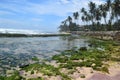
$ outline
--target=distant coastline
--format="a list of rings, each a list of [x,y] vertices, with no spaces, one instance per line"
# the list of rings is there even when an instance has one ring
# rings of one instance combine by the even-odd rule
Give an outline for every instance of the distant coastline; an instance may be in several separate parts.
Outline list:
[[[24,34],[20,33],[22,34],[18,33],[0,33],[0,37],[44,37],[57,36],[69,36],[71,34],[69,33],[55,33],[43,34]]]

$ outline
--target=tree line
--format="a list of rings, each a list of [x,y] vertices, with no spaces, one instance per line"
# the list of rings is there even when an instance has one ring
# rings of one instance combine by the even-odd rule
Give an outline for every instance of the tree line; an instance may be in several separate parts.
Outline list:
[[[71,31],[80,31],[84,30],[95,31],[109,31],[120,30],[120,0],[107,0],[105,3],[98,5],[95,3],[90,1],[88,4],[88,9],[85,9],[84,7],[79,10],[81,11],[74,12],[72,16],[68,16],[67,19],[66,19],[62,21],[60,27],[59,25],[59,30],[62,31],[68,32]],[[81,19],[84,24],[80,24],[79,21],[80,23],[79,19],[80,21]]]

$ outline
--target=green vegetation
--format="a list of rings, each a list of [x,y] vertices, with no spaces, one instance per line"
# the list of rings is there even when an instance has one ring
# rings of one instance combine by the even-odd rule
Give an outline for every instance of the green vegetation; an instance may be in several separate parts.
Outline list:
[[[60,27],[59,25],[60,31],[68,32],[73,31],[111,31],[118,30],[116,31],[120,30],[120,8],[119,3],[120,5],[120,0],[107,0],[105,3],[97,5],[96,3],[90,1],[88,4],[88,9],[86,9],[83,7],[80,11],[74,12],[72,16],[68,16],[65,20],[62,21]],[[78,21],[79,23],[79,19],[81,19],[83,22],[83,24],[79,24]],[[104,22],[104,23],[102,22],[103,20]],[[81,18],[79,18],[80,16]]]
[[[39,77],[37,78],[31,78],[27,80],[45,80],[43,78]]]
[[[112,41],[106,41],[91,39],[93,40],[89,40],[89,42],[91,47],[92,48],[88,49],[85,47],[81,47],[80,49],[76,50],[75,49],[71,50],[67,50],[65,51],[61,54],[53,56],[53,58],[52,59],[57,61],[57,62],[61,63],[59,67],[62,68],[73,69],[77,67],[83,67],[83,66],[87,67],[91,67],[95,70],[101,71],[104,72],[109,73],[108,67],[101,67],[105,65],[104,62],[109,61],[119,61],[120,59],[119,60],[118,56],[117,57],[113,57],[113,55],[116,55],[112,53],[113,54],[109,53],[114,50],[114,47],[118,47],[120,45],[115,45],[118,44]],[[120,58],[120,53],[117,54]]]
[[[39,61],[39,60],[36,56],[31,59],[34,61]]]
[[[54,67],[53,65],[42,63],[37,63],[31,64],[21,69],[27,72],[28,72],[29,70],[31,75],[35,73],[39,73],[43,74],[44,77],[44,75],[51,76],[56,76],[58,75],[62,77],[62,80],[71,80],[71,76],[70,78],[69,74],[73,74],[77,69],[75,68],[80,67],[90,67],[94,70],[100,71],[105,73],[109,73],[109,63],[107,62],[111,61],[114,62],[118,61],[119,63],[120,59],[120,45],[118,43],[111,41],[106,41],[100,40],[92,39],[88,41],[89,43],[90,48],[82,47],[80,49],[74,48],[70,50],[66,50],[62,52],[60,53],[62,54],[54,55],[52,58],[52,60],[54,60],[59,64],[58,67]],[[8,77],[4,77],[0,76],[0,80],[19,80],[23,79],[24,80],[20,75],[19,77],[19,73],[17,71],[15,72],[14,73],[14,74]],[[34,78],[36,79],[32,78],[28,80],[41,80],[45,79],[41,76],[42,77]],[[61,72],[61,68],[62,69],[64,68],[68,70],[68,72],[66,73]],[[36,57],[32,58],[33,60],[37,61],[38,59],[39,58]],[[84,78],[87,76],[81,74],[80,78]],[[92,71],[91,73],[93,73]]]
[[[0,37],[29,37],[27,35],[23,34],[14,34],[4,33],[0,33]]]
[[[85,78],[85,75],[81,75],[81,78]]]
[[[32,69],[31,74],[34,74],[34,71]]]
[[[42,63],[44,64],[42,64],[34,63],[36,64],[32,64],[22,69],[26,71],[31,71],[36,70],[43,73],[45,75],[55,75],[59,74],[59,73],[58,69],[53,67],[53,66]]]
[[[12,33],[14,34],[6,33],[0,33],[0,37],[45,37],[58,36],[70,36],[70,34],[33,34],[29,35],[25,34],[16,34]]]
[[[59,69],[60,68],[55,68],[54,66],[45,64],[45,63],[40,64],[37,63],[33,64],[32,64],[22,69],[26,71],[31,71],[31,73],[34,73],[32,71],[35,71],[36,69],[37,73],[41,73],[45,75],[52,76],[61,75],[62,76],[64,80],[70,80],[70,78],[66,75],[65,74],[60,72]]]
[[[24,79],[20,76],[18,71],[15,71],[14,74],[8,77],[4,76],[6,77],[0,76],[0,80],[20,80]]]
[[[103,67],[102,66],[101,71],[109,73],[109,71],[107,67]]]

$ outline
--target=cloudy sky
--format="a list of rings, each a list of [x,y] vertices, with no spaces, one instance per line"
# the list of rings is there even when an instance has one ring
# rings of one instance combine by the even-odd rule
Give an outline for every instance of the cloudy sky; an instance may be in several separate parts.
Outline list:
[[[19,29],[36,30],[43,31],[48,32],[46,31],[51,32],[58,31],[58,26],[59,26],[61,21],[64,20],[68,15],[72,16],[72,13],[78,11],[83,7],[87,8],[87,5],[89,1],[92,1],[98,4],[100,4],[104,2],[105,1],[99,0],[0,0],[0,28],[15,29]],[[80,23],[82,24],[81,20]]]

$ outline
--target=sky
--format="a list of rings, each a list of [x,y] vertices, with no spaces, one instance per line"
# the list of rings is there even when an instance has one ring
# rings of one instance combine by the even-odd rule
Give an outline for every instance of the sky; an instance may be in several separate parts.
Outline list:
[[[0,29],[15,29],[32,30],[38,30],[44,32],[54,32],[58,31],[58,28],[61,22],[67,18],[67,16],[72,16],[72,13],[78,11],[83,7],[87,8],[88,4],[89,1],[92,1],[96,3],[96,4],[100,4],[104,2],[103,0],[4,0],[0,0]],[[82,21],[79,21],[80,24],[83,24]]]

